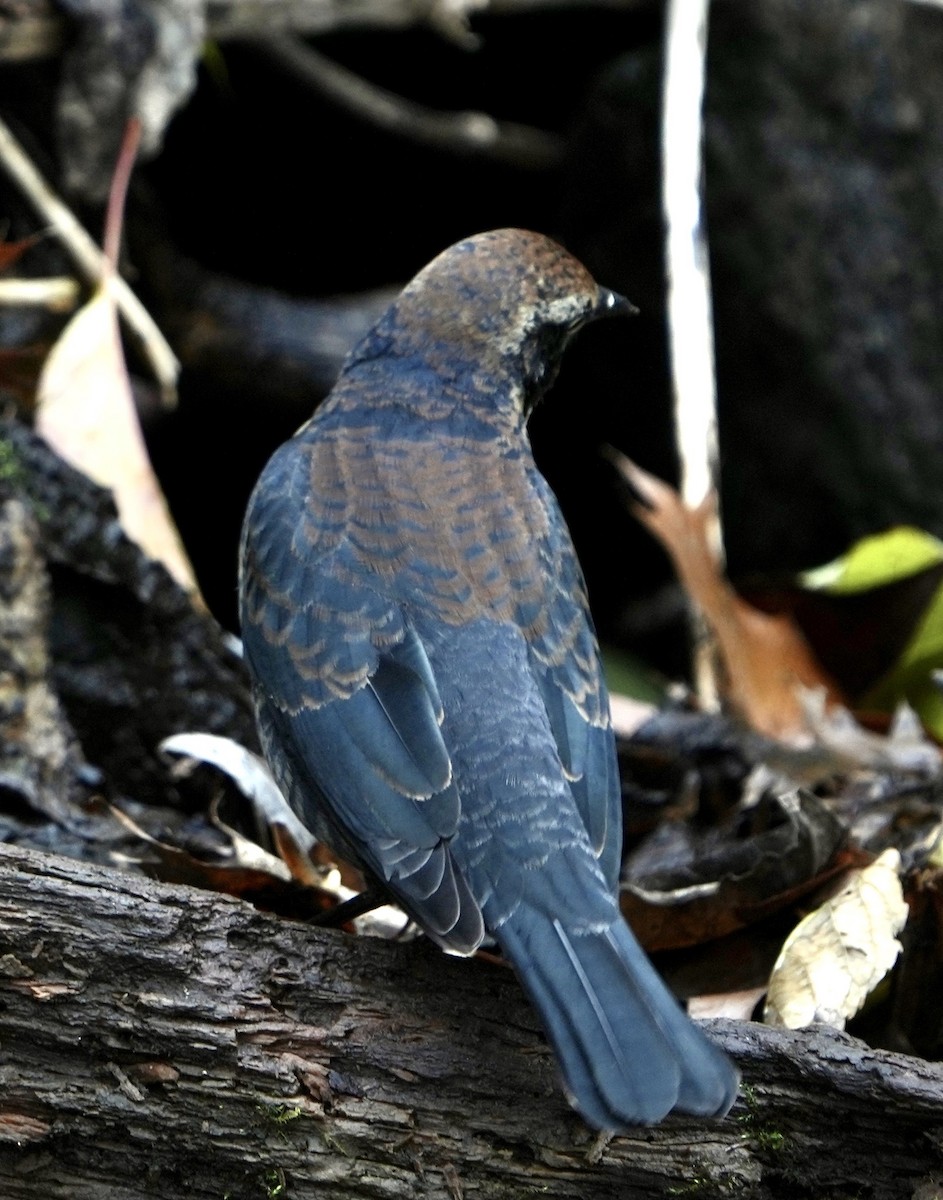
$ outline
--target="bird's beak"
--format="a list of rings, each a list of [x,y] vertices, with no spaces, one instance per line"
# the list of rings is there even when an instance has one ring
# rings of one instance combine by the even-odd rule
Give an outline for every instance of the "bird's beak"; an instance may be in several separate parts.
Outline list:
[[[640,310],[623,296],[607,288],[600,287],[596,309],[594,315],[598,317],[636,315]]]

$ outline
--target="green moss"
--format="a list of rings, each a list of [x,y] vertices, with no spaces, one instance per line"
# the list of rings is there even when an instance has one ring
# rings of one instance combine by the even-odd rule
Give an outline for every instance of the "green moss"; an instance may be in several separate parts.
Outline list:
[[[743,1132],[742,1136],[753,1144],[757,1150],[777,1154],[782,1152],[787,1147],[787,1138],[782,1132],[773,1128],[761,1118],[761,1113],[754,1089],[746,1085],[741,1085],[741,1096],[748,1111],[737,1117]]]
[[[275,1200],[287,1196],[287,1187],[284,1172],[279,1168],[271,1168],[263,1173],[262,1182],[267,1200]]]
[[[0,439],[0,481],[6,481],[16,483],[22,481],[24,475],[22,465],[12,444],[4,439]]]
[[[301,1116],[303,1111],[300,1106],[290,1107],[283,1105],[272,1106],[270,1118],[275,1124],[281,1125],[294,1120]]]

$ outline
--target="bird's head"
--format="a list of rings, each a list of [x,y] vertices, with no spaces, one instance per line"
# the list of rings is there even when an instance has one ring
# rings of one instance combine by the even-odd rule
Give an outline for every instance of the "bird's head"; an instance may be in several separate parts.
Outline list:
[[[555,378],[566,343],[579,328],[597,318],[636,311],[622,296],[598,285],[583,265],[558,244],[544,235],[517,229],[502,229],[479,234],[454,244],[429,263],[407,286],[375,330],[386,353],[418,359],[442,378],[472,378],[475,393],[499,405],[511,404],[526,416]]]

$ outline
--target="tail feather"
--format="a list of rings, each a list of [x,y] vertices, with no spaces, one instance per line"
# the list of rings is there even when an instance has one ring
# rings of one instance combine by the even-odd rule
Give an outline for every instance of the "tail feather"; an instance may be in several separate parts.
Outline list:
[[[674,1109],[698,1115],[723,1115],[735,1100],[738,1075],[724,1054],[690,1021],[662,983],[620,916],[601,931],[575,931],[526,904],[494,933],[516,967],[553,1044],[571,1101],[587,1121],[602,1129],[617,1130],[630,1125],[655,1123]]]

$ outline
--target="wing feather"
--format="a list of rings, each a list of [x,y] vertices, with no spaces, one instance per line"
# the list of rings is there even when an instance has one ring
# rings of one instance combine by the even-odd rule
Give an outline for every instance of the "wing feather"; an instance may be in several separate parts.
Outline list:
[[[257,694],[263,738],[269,742],[270,757],[284,761],[281,782],[298,814],[321,836],[383,880],[411,915],[442,943],[468,953],[484,936],[480,911],[451,859],[450,843],[458,830],[461,804],[441,726],[443,706],[425,647],[396,603],[380,593],[358,563],[339,521],[332,527],[329,510],[322,523],[298,520],[300,497],[310,506],[310,465],[304,442],[288,443],[271,461],[254,494],[245,526],[242,559],[242,627],[245,654],[254,679],[264,681]]]

